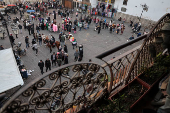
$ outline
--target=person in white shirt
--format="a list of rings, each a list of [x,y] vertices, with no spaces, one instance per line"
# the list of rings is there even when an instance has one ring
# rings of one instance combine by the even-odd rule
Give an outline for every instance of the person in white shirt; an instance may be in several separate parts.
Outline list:
[[[38,50],[38,46],[36,42],[34,45],[33,43],[33,47],[36,52],[36,56],[37,56]]]

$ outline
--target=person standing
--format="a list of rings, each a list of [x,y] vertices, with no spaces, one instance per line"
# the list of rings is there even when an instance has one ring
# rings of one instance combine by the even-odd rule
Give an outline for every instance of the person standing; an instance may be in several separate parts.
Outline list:
[[[54,63],[56,67],[56,60],[57,60],[55,52],[53,52],[53,54],[51,55],[52,67]]]
[[[24,20],[23,23],[24,28],[26,31],[26,20]]]
[[[57,56],[56,54],[58,66],[60,67],[62,63],[62,58],[59,51],[58,53],[57,51]]]
[[[40,33],[38,37],[39,41],[39,45],[41,46],[42,44],[42,38]]]
[[[44,63],[41,59],[38,64],[39,68],[40,66],[41,74],[45,73],[43,71]]]
[[[99,25],[97,29],[98,29],[98,35],[100,33],[101,27]]]
[[[77,47],[77,42],[75,38],[74,41],[72,41],[73,50],[76,45],[76,49]]]
[[[61,37],[60,41],[61,47],[63,47],[65,43],[65,36],[64,33]]]
[[[56,19],[56,12],[54,10],[54,19]]]
[[[12,46],[12,48],[15,43],[14,42],[15,40],[13,36],[12,35],[11,33],[9,37],[9,38]]]
[[[68,52],[67,45],[64,45],[64,50],[67,54]]]
[[[31,34],[34,34],[34,25],[35,24],[31,25]]]
[[[30,36],[31,34],[31,26],[29,24],[27,27],[29,34]]]
[[[38,26],[36,24],[36,29],[38,34],[40,34],[39,31],[40,30]]]
[[[113,30],[112,28],[113,31],[113,33],[116,27],[116,24],[113,24],[112,26]]]
[[[45,61],[46,73],[48,69],[51,70],[51,63],[48,57],[46,61]]]
[[[20,34],[22,34],[22,27],[20,23],[18,26]]]
[[[110,25],[110,33],[112,33],[112,25]]]
[[[79,55],[78,49],[77,48],[74,54],[75,58],[74,59],[75,63],[78,59]]]
[[[29,44],[29,39],[27,35],[25,38],[26,47],[28,50]]]
[[[82,22],[79,22],[79,27],[80,27],[79,31],[81,31],[82,26]]]
[[[68,54],[66,52],[64,55],[64,65],[67,64],[68,64]]]
[[[76,32],[76,25],[74,28],[74,35]]]

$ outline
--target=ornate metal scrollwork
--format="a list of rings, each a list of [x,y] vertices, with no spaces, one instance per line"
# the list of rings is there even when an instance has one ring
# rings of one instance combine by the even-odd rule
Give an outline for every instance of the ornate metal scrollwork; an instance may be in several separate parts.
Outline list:
[[[42,75],[45,77],[40,77],[39,81],[34,81],[34,84],[29,86],[27,89],[23,90],[20,91],[20,95],[16,95],[17,99],[11,100],[11,104],[7,105],[7,107],[3,108],[3,111],[8,112],[8,111],[17,112],[25,112],[29,111],[31,113],[38,112],[39,110],[56,111],[64,111],[75,106],[83,105],[84,104],[85,106],[90,105],[100,96],[99,92],[106,89],[106,87],[102,87],[101,84],[107,84],[107,75],[105,69],[100,66],[96,64],[88,63],[84,63],[82,64],[71,65],[67,67],[62,66],[64,67],[63,68],[59,70],[57,70],[48,75]],[[98,94],[98,97],[95,96]],[[27,103],[25,104],[22,103]]]
[[[30,113],[35,113],[35,110],[33,109],[29,109],[29,104],[21,104],[21,101],[20,100],[16,100],[14,101],[7,107],[5,112],[9,113],[13,113],[11,112],[16,113],[21,113],[25,112]]]

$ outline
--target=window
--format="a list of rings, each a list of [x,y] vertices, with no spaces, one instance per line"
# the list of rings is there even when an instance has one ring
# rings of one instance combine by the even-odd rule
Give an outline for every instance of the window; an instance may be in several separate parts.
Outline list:
[[[127,9],[123,7],[121,7],[121,11],[124,12],[126,12]]]
[[[111,0],[111,3],[114,3],[115,1],[116,0]]]
[[[128,0],[124,0],[123,3],[123,5],[127,5]]]

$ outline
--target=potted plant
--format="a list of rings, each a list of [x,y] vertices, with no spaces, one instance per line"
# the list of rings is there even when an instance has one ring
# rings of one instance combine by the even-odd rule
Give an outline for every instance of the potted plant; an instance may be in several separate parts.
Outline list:
[[[163,77],[167,72],[168,68],[170,65],[170,58],[168,54],[168,56],[162,55],[162,53],[158,54],[156,58],[155,57],[154,62],[152,66],[150,67],[143,67],[141,68],[141,72],[143,72],[142,77],[141,75],[139,76],[138,77],[147,83],[151,86],[154,85],[155,82]]]
[[[104,113],[102,112],[107,113],[129,113],[131,108],[133,108],[133,106],[141,100],[144,94],[145,94],[149,87],[146,86],[148,85],[142,85],[142,82],[140,80],[136,79],[135,79],[132,81],[127,85],[119,91],[113,95],[109,97],[108,103],[107,104],[103,104],[99,107],[98,108],[98,113]]]
[[[152,58],[153,56],[153,59],[156,55],[156,50],[154,44],[150,44],[149,47],[149,52]]]

